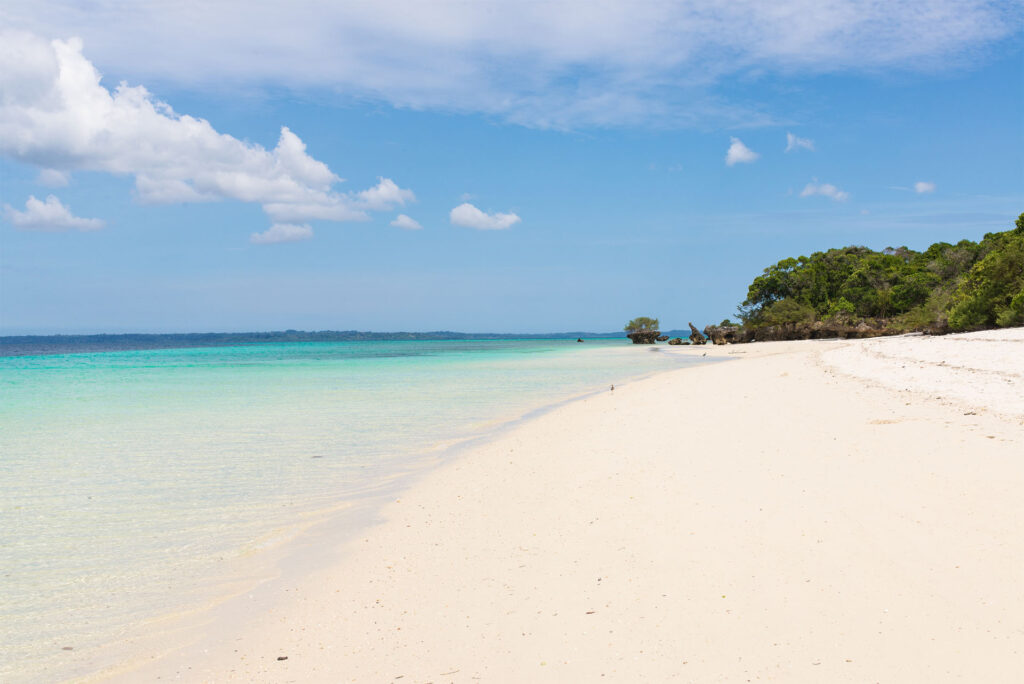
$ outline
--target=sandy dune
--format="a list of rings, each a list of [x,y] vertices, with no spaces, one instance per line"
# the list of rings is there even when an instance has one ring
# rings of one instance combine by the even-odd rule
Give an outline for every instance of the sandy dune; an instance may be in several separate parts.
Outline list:
[[[379,511],[381,522],[354,539],[339,543],[329,525],[301,538],[277,579],[213,612],[190,632],[187,644],[158,659],[139,651],[138,668],[112,678],[125,681],[386,682],[778,681],[789,682],[1018,682],[1024,669],[1024,386],[1021,381],[1024,335],[1018,330],[979,335],[842,342],[777,343],[661,351],[739,359],[667,373],[560,407],[435,468]],[[332,562],[319,560],[330,545],[338,546]]]

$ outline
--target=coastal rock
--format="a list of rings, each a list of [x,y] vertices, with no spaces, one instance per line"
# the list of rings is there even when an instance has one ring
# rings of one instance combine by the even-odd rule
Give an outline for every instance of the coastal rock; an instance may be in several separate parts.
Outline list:
[[[759,327],[749,332],[751,341],[770,341],[828,339],[861,339],[896,334],[902,331],[890,329],[884,321],[862,321],[854,325],[849,322],[832,320],[783,324],[783,325]]]
[[[671,345],[681,345],[683,344],[683,340],[681,338],[677,337],[668,340],[668,344]]]
[[[713,344],[718,345],[741,343],[750,341],[750,332],[739,326],[717,326],[709,325],[704,328],[704,334],[711,340]]]
[[[834,317],[828,320],[792,323],[751,328],[744,326],[706,326],[703,332],[714,344],[734,344],[761,341],[781,341],[827,339],[860,339],[905,334],[908,330],[889,319],[868,319],[855,321],[848,317]],[[950,332],[948,325],[944,320],[917,330],[928,335],[941,335]]]
[[[635,344],[654,344],[660,335],[660,331],[640,331],[636,332],[627,333],[627,337]]]
[[[660,342],[666,341],[670,338],[669,337],[668,335],[661,335],[656,338],[656,340]]]
[[[691,323],[688,324],[691,331],[689,338],[692,344],[699,345],[706,344],[707,340],[695,326]]]

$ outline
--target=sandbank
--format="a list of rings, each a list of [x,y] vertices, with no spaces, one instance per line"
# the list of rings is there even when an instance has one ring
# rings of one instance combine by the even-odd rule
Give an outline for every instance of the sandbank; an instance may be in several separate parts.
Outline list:
[[[1024,329],[961,336],[664,348],[657,352],[717,356],[734,361],[676,370],[569,403],[450,458],[376,510],[374,522],[354,538],[312,529],[274,579],[213,611],[167,641],[165,650],[140,650],[109,681],[262,682],[594,682],[598,681],[789,682],[1016,682],[1024,666]]]

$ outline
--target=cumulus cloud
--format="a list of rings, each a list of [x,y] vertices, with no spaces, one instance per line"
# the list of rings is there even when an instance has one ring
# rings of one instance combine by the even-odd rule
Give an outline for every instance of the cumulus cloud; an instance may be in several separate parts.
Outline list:
[[[728,166],[732,166],[738,163],[751,163],[757,160],[760,155],[750,149],[738,138],[732,136],[730,146],[727,151],[725,161]]]
[[[268,229],[261,233],[252,233],[250,237],[250,242],[254,244],[270,244],[301,241],[311,239],[313,235],[313,229],[307,224],[297,224],[275,223]]]
[[[810,151],[814,151],[814,142],[809,139],[799,137],[789,132],[786,133],[787,142],[785,152],[787,153],[801,149],[805,149]]]
[[[834,185],[826,183],[820,184],[815,181],[807,184],[800,194],[800,197],[821,196],[827,197],[837,201],[846,201],[849,197],[849,193],[839,189]]]
[[[91,170],[135,177],[135,196],[144,203],[171,203],[228,200],[260,204],[274,223],[300,224],[312,220],[347,221],[367,220],[367,211],[388,209],[414,199],[413,193],[384,178],[370,190],[354,193],[340,193],[333,187],[342,181],[326,164],[309,155],[304,142],[287,127],[282,127],[276,146],[271,150],[217,131],[205,120],[177,113],[167,104],[156,99],[143,87],[121,83],[111,92],[100,83],[100,73],[82,53],[82,42],[76,39],[49,42],[27,33],[5,32],[0,41],[0,154],[41,167],[51,181],[72,170]]]
[[[54,195],[49,195],[44,202],[31,195],[26,202],[26,207],[24,211],[19,211],[8,205],[4,204],[4,217],[17,228],[30,231],[61,232],[73,230],[82,231],[98,230],[105,225],[104,221],[94,218],[85,218],[75,217],[67,207]]]
[[[919,181],[914,184],[914,189],[916,193],[921,194],[926,194],[931,193],[935,191],[936,187],[935,183],[931,182],[923,181]]]
[[[422,225],[414,219],[404,214],[399,214],[395,219],[390,222],[390,225],[393,226],[408,230],[417,230],[422,229]]]
[[[500,230],[507,229],[521,221],[520,217],[514,213],[486,213],[469,203],[464,203],[450,210],[450,221],[454,225],[481,230]]]
[[[390,210],[397,206],[403,206],[408,202],[415,202],[415,194],[410,190],[402,189],[390,179],[380,178],[378,185],[358,193],[357,198],[359,205],[368,209],[382,211]]]
[[[975,57],[983,47],[1015,34],[1021,27],[1020,3],[992,0],[930,0],[926,2],[865,2],[861,0],[734,2],[707,0],[676,2],[617,1],[587,4],[584,12],[576,0],[480,2],[396,0],[326,3],[321,0],[293,0],[288,3],[255,3],[245,0],[190,3],[184,12],[179,3],[118,0],[84,3],[74,0],[5,0],[0,11],[0,23],[55,36],[81,35],[93,46],[103,67],[145,83],[151,79],[196,85],[249,84],[325,88],[406,107],[485,112],[534,126],[604,125],[648,121],[682,122],[748,119],[757,113],[714,98],[715,84],[753,71],[810,74],[932,68]]]

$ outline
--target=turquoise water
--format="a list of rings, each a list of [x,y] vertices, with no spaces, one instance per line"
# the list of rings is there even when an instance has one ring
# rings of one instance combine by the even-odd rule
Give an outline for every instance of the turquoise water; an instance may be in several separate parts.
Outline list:
[[[0,642],[4,643],[0,680],[35,680],[57,668],[69,644],[78,652],[116,641],[147,618],[183,607],[214,574],[219,563],[251,553],[317,512],[364,493],[411,467],[438,446],[487,432],[536,408],[692,361],[619,341],[504,340],[301,343],[0,358]]]

